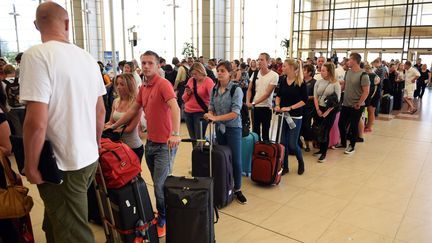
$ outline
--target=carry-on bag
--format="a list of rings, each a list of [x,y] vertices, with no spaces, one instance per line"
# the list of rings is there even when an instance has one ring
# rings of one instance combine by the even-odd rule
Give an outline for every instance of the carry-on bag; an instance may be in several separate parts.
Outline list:
[[[227,146],[214,144],[214,139],[215,123],[210,121],[209,127],[210,137],[209,142],[195,147],[192,152],[192,177],[213,177],[214,181],[214,203],[217,208],[222,208],[229,204],[233,200],[234,190],[233,170],[231,149]]]
[[[214,220],[213,191],[213,178],[209,177],[198,177],[190,178],[169,176],[166,180],[164,186],[164,190],[166,210],[166,243],[186,242],[203,243],[215,243]]]
[[[128,183],[134,178],[141,173],[141,167],[139,159],[135,153],[130,147],[123,143],[119,141],[114,142],[107,138],[101,138],[101,147],[99,151],[99,159],[101,170],[105,180],[107,188],[113,189],[122,187]],[[100,181],[100,175],[98,170],[96,173],[96,179]]]
[[[281,179],[282,169],[282,161],[284,157],[285,147],[280,143],[281,137],[282,125],[285,117],[283,112],[280,119],[272,119],[271,133],[270,137],[273,137],[274,127],[278,120],[279,126],[277,138],[275,141],[260,141],[255,144],[252,159],[252,170],[251,177],[252,181],[265,185],[278,185]]]
[[[242,138],[242,171],[243,175],[248,176],[250,176],[251,172],[251,169],[252,157],[255,143],[259,140],[258,134],[254,133],[255,132],[250,132],[247,136],[243,137]]]
[[[386,114],[390,114],[392,112],[393,108],[393,104],[394,100],[392,95],[386,94],[385,96],[384,94],[381,100],[381,113]]]
[[[107,188],[103,175],[99,180],[94,179],[93,184],[96,192],[96,196],[107,242],[112,243],[124,242],[128,243],[143,242],[158,243],[159,241],[156,228],[157,220],[155,216],[145,182],[140,176],[135,177],[128,183],[121,188],[111,189]],[[98,165],[99,174],[103,173],[100,165]]]

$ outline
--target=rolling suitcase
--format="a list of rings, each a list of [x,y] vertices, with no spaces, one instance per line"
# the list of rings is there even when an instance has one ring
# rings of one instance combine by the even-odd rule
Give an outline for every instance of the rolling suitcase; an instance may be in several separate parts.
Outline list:
[[[253,132],[250,132],[247,136],[243,137],[242,138],[242,169],[243,175],[250,176],[251,172],[251,168],[252,156],[255,143],[259,140],[259,138],[257,134]]]
[[[393,106],[393,109],[396,110],[400,110],[402,109],[403,99],[403,89],[401,89],[397,88],[395,91]]]
[[[215,130],[215,123],[210,122],[210,143],[195,147],[192,152],[192,177],[210,177],[212,174],[214,181],[214,204],[218,209],[226,206],[233,200],[234,192],[234,188],[233,171],[231,150],[228,146],[217,145],[213,144],[214,138],[213,133]]]
[[[137,235],[139,235],[148,242],[159,242],[156,227],[157,220],[154,214],[149,194],[144,180],[139,176],[130,181],[130,183],[123,187],[118,189],[109,189],[108,192],[112,207],[114,219],[125,243],[126,242],[135,242]]]
[[[213,193],[213,178],[209,177],[198,177],[190,178],[169,176],[166,180],[164,185],[164,189],[166,213],[166,227],[167,231],[166,238],[167,243],[187,242],[204,243],[215,243],[214,220]]]
[[[112,189],[107,189],[103,175],[99,180],[94,179],[93,183],[95,188],[98,205],[107,241],[111,243],[124,242],[131,243],[142,242],[159,243],[156,227],[157,221],[153,211],[152,206],[145,182],[140,176],[135,177],[127,184],[120,188]],[[101,166],[98,164],[98,170],[101,174]]]
[[[387,94],[383,96],[381,100],[381,113],[386,114],[390,114],[392,112],[393,108],[393,96]]]
[[[283,121],[284,117],[282,112],[282,119],[273,119],[270,138],[274,136],[272,135],[276,121],[279,121],[277,141],[260,141],[255,144],[254,149],[252,160],[252,170],[251,177],[252,181],[262,184],[267,185],[278,185],[281,179],[282,169],[282,161],[284,157],[285,148],[280,142]]]

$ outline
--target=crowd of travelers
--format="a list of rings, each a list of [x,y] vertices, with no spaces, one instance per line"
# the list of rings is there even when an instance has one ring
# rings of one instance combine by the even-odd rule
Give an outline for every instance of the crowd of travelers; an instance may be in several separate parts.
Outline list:
[[[431,84],[431,71],[419,58],[415,62],[392,60],[388,62],[378,58],[370,63],[364,61],[359,53],[353,53],[339,61],[337,57],[328,58],[321,56],[304,60],[273,58],[267,53],[260,53],[257,59],[222,60],[190,57],[181,60],[175,57],[170,65],[154,51],[147,51],[140,56],[139,62],[135,60],[119,62],[118,69],[110,73],[108,66],[101,62],[97,62],[87,53],[69,42],[68,16],[66,11],[56,3],[49,2],[39,5],[34,26],[40,31],[43,44],[35,46],[16,57],[16,66],[11,65],[4,57],[0,60],[0,149],[3,154],[10,155],[13,148],[8,138],[10,134],[24,135],[24,146],[27,145],[24,171],[29,182],[37,185],[45,207],[44,228],[48,242],[58,242],[66,238],[75,242],[91,242],[92,233],[86,222],[86,191],[95,173],[101,136],[103,129],[111,129],[122,133],[121,140],[133,150],[141,161],[144,157],[153,180],[158,216],[158,235],[165,235],[165,214],[163,185],[165,180],[171,173],[181,136],[196,139],[205,137],[208,121],[216,122],[216,143],[228,146],[232,152],[232,159],[235,197],[242,205],[248,201],[241,190],[242,174],[241,154],[243,118],[241,114],[243,106],[248,108],[252,118],[252,130],[263,141],[274,140],[270,135],[270,125],[276,113],[283,113],[281,141],[285,148],[282,175],[289,173],[289,155],[294,154],[298,162],[298,174],[303,175],[306,170],[302,150],[307,153],[312,151],[320,163],[325,162],[329,149],[343,149],[345,154],[353,154],[356,149],[356,143],[365,141],[363,134],[373,132],[375,119],[383,96],[403,92],[403,99],[407,105],[406,113],[415,114],[424,95],[426,87]],[[67,172],[61,187],[43,182],[38,167],[38,159],[44,139],[48,137],[55,146],[60,169]],[[189,135],[180,134],[181,120],[186,123]],[[141,138],[145,131],[147,135],[145,146]],[[2,231],[10,229],[2,220]],[[87,74],[83,75],[75,70],[86,70]],[[60,203],[60,199],[64,201],[66,208]],[[0,185],[5,186],[3,177]]]

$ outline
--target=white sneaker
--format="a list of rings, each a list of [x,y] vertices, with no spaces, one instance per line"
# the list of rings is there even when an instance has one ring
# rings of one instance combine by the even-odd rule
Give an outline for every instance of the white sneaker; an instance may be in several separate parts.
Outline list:
[[[347,154],[351,154],[355,152],[355,150],[351,145],[347,145],[349,146],[345,149],[344,153]]]

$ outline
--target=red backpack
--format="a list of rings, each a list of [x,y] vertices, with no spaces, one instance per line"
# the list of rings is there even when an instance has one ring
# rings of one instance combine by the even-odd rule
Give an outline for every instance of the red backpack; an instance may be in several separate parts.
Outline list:
[[[106,138],[101,138],[101,147],[99,151],[99,161],[107,188],[113,189],[120,188],[127,184],[141,172],[141,167],[139,159],[132,149],[125,144],[121,142],[114,142]],[[101,183],[101,179],[99,174],[97,173],[96,177],[99,183]]]

